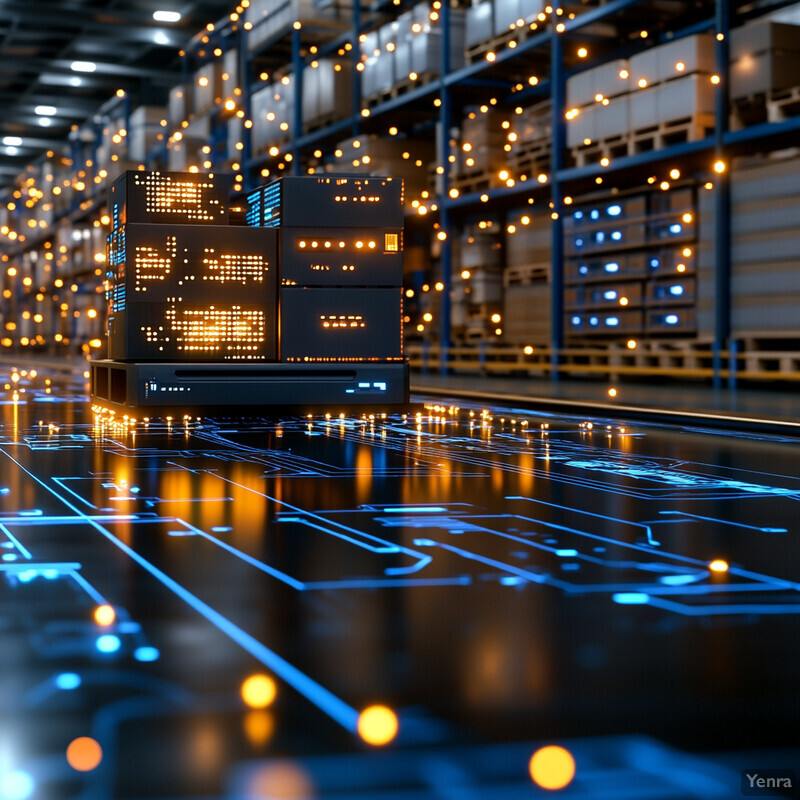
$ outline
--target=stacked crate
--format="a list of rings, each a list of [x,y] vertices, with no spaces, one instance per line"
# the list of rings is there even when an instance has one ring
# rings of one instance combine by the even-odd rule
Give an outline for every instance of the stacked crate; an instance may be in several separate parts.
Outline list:
[[[508,178],[506,146],[511,123],[509,115],[490,106],[485,105],[468,110],[462,122],[460,136],[451,169],[450,182],[461,191],[474,191],[504,184]]]
[[[734,165],[731,173],[732,287],[732,335],[748,344],[747,349],[754,349],[758,339],[800,338],[800,237],[797,222],[800,217],[800,159],[796,154],[780,159],[761,157]],[[710,337],[714,329],[714,198],[712,192],[701,192],[700,217],[701,222],[698,264],[698,328],[700,335]]]
[[[465,45],[468,60],[473,61],[484,56],[490,50],[496,50],[506,45],[513,39],[520,40],[539,28],[545,20],[545,4],[540,0],[485,0],[467,8]]]
[[[127,157],[134,162],[145,163],[154,148],[164,141],[166,127],[161,122],[166,120],[165,109],[159,106],[140,106],[130,116],[130,127],[127,133],[127,142],[128,146]]]
[[[292,134],[293,107],[295,94],[293,76],[289,74],[260,88],[252,94],[251,103],[253,126],[251,130],[253,153],[260,153],[291,140]]]
[[[191,85],[179,85],[172,88],[169,93],[169,97],[167,109],[167,117],[169,130],[174,131],[179,129],[182,123],[190,118],[193,105],[193,93]]]
[[[435,158],[434,145],[431,141],[385,138],[375,135],[366,135],[348,139],[338,143],[334,151],[334,159],[325,165],[326,171],[331,173],[346,172],[355,174],[379,176],[390,176],[402,179],[404,184],[404,193],[407,201],[419,196],[430,189],[428,182],[428,165]]]
[[[305,131],[313,130],[350,115],[352,108],[352,62],[344,59],[322,59],[313,62],[302,71],[302,118]]]
[[[193,94],[193,102],[191,108],[191,115],[201,115],[210,112],[215,106],[221,102],[223,94],[223,79],[224,65],[220,59],[216,59],[202,66],[195,74]]]
[[[549,343],[551,314],[550,270],[551,250],[551,224],[547,213],[534,213],[528,208],[514,211],[508,215],[503,278],[503,312],[502,323],[504,340],[511,343],[524,345]]]
[[[693,187],[673,191],[606,199],[574,210],[565,219],[565,329],[570,338],[612,338],[647,333],[655,336],[693,333],[696,328],[695,311],[696,292],[694,269],[697,234],[696,201]]]
[[[672,41],[638,54],[630,59],[630,81],[632,92],[630,99],[630,126],[633,138],[631,152],[662,148],[671,144],[704,138],[714,127],[715,89],[711,79],[714,69],[714,37],[710,34],[697,34]]]
[[[365,60],[362,84],[362,97],[367,101],[374,102],[384,97],[386,93],[404,90],[417,81],[429,81],[441,75],[443,56],[443,38],[439,13],[426,3],[420,3],[403,13],[394,21],[367,35],[362,43],[362,53]],[[450,9],[450,45],[448,57],[449,69],[455,70],[464,65],[464,45],[465,19],[464,12],[458,9]]]
[[[731,64],[730,75],[730,97],[733,102],[734,112],[733,119],[734,127],[777,121],[800,112],[800,26],[775,22],[771,20],[760,20],[732,30],[730,49]]]
[[[709,34],[696,34],[650,48],[625,60],[614,60],[574,75],[567,82],[567,144],[578,164],[665,147],[672,144],[704,138],[714,126],[714,86],[711,80],[714,67],[714,38]]]
[[[627,138],[629,130],[630,104],[629,91],[631,87],[629,64],[626,59],[616,59],[578,73],[569,78],[566,85],[567,127],[567,145],[574,153],[578,163],[583,163],[587,153],[593,153],[599,146],[627,151]]]
[[[503,294],[502,255],[502,237],[495,222],[484,221],[480,224],[465,226],[455,244],[453,255],[452,294],[451,312],[455,322],[456,332],[468,341],[479,341],[490,337],[497,324],[491,317],[501,314]]]
[[[522,179],[523,175],[529,178],[550,171],[550,162],[552,122],[552,110],[550,100],[545,100],[522,109],[522,113],[512,115],[508,136],[507,161],[510,173],[515,178]]]
[[[246,20],[253,25],[248,37],[248,46],[251,51],[260,49],[289,33],[295,24],[313,23],[318,41],[325,34],[332,36],[341,31],[351,24],[352,16],[352,4],[347,0],[331,0],[323,3],[318,0],[251,0],[246,13]]]

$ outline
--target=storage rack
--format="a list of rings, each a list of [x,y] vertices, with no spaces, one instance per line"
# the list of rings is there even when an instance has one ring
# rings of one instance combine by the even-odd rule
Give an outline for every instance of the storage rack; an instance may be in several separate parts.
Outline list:
[[[526,18],[524,24],[473,47],[470,64],[451,70],[451,33],[458,28],[450,17],[464,12],[445,3],[433,3],[441,36],[439,68],[385,97],[362,99],[363,38],[416,4],[400,2],[332,7],[324,19],[291,20],[264,36],[253,4],[243,2],[233,14],[197,35],[183,52],[183,88],[188,91],[199,71],[210,66],[211,83],[237,67],[230,94],[211,94],[211,103],[180,120],[166,114],[143,162],[149,166],[182,166],[174,155],[183,140],[202,141],[206,169],[233,168],[242,193],[272,175],[338,166],[329,151],[345,136],[384,136],[388,126],[411,140],[436,136],[436,152],[424,211],[409,218],[411,242],[432,227],[436,272],[414,271],[408,291],[419,296],[424,281],[435,288],[418,308],[439,320],[438,333],[429,339],[430,327],[416,350],[420,362],[444,371],[476,364],[483,371],[495,352],[498,371],[511,362],[515,371],[546,372],[554,378],[565,372],[585,372],[585,363],[593,363],[593,372],[615,373],[623,357],[631,374],[678,374],[712,377],[715,384],[770,375],[771,370],[752,366],[759,353],[742,353],[732,333],[731,260],[731,167],[734,158],[793,145],[800,126],[800,116],[745,125],[735,130],[729,127],[730,36],[733,23],[748,21],[738,5],[725,0],[691,5],[625,0],[551,8]],[[604,348],[569,336],[565,326],[568,263],[565,218],[575,208],[645,190],[652,179],[700,193],[692,209],[702,208],[713,221],[713,231],[705,231],[714,262],[705,266],[714,283],[711,338],[651,351],[651,342],[639,342],[639,352],[618,354],[619,337]],[[567,146],[567,80],[592,68],[641,53],[653,45],[676,41],[705,32],[714,34],[714,127],[704,135],[650,150],[606,156],[602,161],[574,157]],[[453,348],[451,302],[455,246],[462,231],[488,220],[507,238],[520,214],[530,207],[549,224],[549,337],[523,348],[517,343],[505,347],[490,335],[474,348],[477,359],[460,357],[467,348]],[[549,100],[550,153],[533,155],[546,171],[484,185],[459,183],[448,166],[456,160],[454,126],[469,107],[484,105],[510,110],[535,105],[540,109]],[[303,74],[328,55],[349,60],[352,78],[348,112],[304,131]],[[295,91],[286,146],[259,154],[253,146],[253,98],[264,73],[287,79]],[[14,261],[51,242],[60,226],[84,223],[103,228],[102,195],[96,191],[98,172],[83,190],[80,177],[72,177],[72,202],[39,225],[35,236],[7,244],[4,261]],[[126,97],[115,98],[91,124],[75,131],[71,140],[71,165],[95,165],[104,122],[113,121],[129,133],[132,113]],[[4,318],[9,318],[31,302],[34,281],[27,287],[16,285],[4,301]],[[798,378],[792,352],[782,351],[779,377]],[[72,269],[66,277],[92,290],[90,273]],[[115,167],[130,166],[125,135]],[[4,222],[24,222],[17,208]],[[677,164],[681,179],[667,179]],[[218,72],[223,58],[226,72]]]

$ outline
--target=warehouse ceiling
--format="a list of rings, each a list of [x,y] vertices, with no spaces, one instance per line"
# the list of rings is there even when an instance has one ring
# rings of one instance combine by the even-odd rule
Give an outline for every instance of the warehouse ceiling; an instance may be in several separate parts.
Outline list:
[[[121,88],[130,94],[134,107],[141,103],[163,103],[167,87],[179,82],[179,49],[209,22],[215,22],[235,8],[235,0],[37,0],[0,0],[0,185],[5,184],[42,153],[65,141],[72,125],[85,121]]]

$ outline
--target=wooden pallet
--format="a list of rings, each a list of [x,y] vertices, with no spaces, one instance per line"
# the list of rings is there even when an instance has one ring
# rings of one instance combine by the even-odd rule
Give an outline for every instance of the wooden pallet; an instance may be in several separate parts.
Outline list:
[[[342,120],[344,118],[341,113],[342,112],[334,111],[317,118],[311,123],[304,126],[304,131],[306,134],[315,132]]]
[[[715,125],[715,119],[713,114],[700,113],[693,116],[660,123],[653,127],[632,132],[630,136],[630,143],[629,154],[634,154],[651,150],[655,150],[676,144],[701,140],[713,132]]]
[[[551,148],[549,140],[539,140],[535,142],[527,142],[521,145],[515,145],[508,156],[508,166],[514,176],[521,180],[524,174],[529,180],[541,173],[547,174],[550,168]]]
[[[364,106],[370,109],[388,101],[409,93],[415,89],[439,79],[439,75],[435,73],[423,73],[418,75],[417,79],[413,81],[407,78],[398,81],[389,88],[373,94],[363,100]]]
[[[487,54],[491,52],[497,54],[511,46],[515,47],[546,27],[548,21],[542,22],[536,21],[491,37],[465,50],[465,57],[467,64],[475,63],[486,59]]]
[[[577,166],[584,166],[599,162],[604,158],[612,159],[649,151],[662,149],[675,144],[701,140],[711,134],[714,129],[714,114],[698,114],[693,116],[660,123],[649,127],[635,130],[602,140],[593,141],[590,145],[583,145],[571,148],[571,154]]]
[[[459,174],[451,175],[449,180],[450,186],[458,189],[459,193],[465,194],[482,191],[503,185],[495,172],[485,171],[472,174]]]
[[[516,286],[523,286],[546,282],[548,275],[548,266],[544,265],[524,265],[520,266],[512,266],[505,269],[503,276],[503,284],[505,288]]]
[[[747,126],[769,122],[780,122],[792,117],[800,115],[800,85],[786,89],[771,91],[733,100],[731,104],[731,129],[737,130]]]
[[[577,166],[584,166],[600,162],[604,158],[611,159],[628,155],[631,147],[630,138],[631,134],[621,134],[606,140],[594,141],[589,145],[582,145],[572,148],[570,152],[574,161]]]

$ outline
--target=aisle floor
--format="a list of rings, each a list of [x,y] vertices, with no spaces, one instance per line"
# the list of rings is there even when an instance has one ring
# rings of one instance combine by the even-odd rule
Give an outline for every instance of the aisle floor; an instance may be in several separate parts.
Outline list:
[[[5,373],[0,419],[0,717],[3,723],[0,798],[158,799],[511,800],[542,796],[548,781],[564,780],[563,798],[679,800],[740,797],[742,770],[791,769],[800,753],[796,730],[800,701],[800,590],[797,500],[800,496],[797,441],[793,438],[621,425],[618,420],[515,411],[465,402],[457,412],[420,397],[410,415],[235,418],[115,423],[91,415],[83,384],[40,371],[36,376]],[[400,731],[384,748],[363,741],[390,732],[395,718]],[[371,723],[362,711],[381,706]]]

